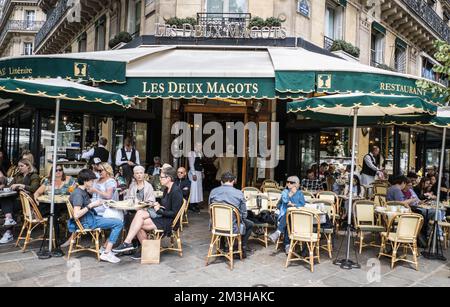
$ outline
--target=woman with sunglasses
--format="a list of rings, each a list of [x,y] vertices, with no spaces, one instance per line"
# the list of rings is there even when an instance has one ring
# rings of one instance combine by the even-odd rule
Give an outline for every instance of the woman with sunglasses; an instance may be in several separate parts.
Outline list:
[[[63,196],[64,195],[69,195],[75,188],[76,183],[74,179],[70,176],[66,176],[64,172],[63,166],[57,164],[55,175],[55,195]],[[48,177],[44,179],[42,184],[39,188],[34,194],[34,198],[39,205],[42,216],[48,216],[50,213],[50,203],[39,203],[38,198],[43,195],[51,196],[52,182],[52,176],[53,168],[51,168]],[[56,241],[60,236],[60,232],[59,221],[62,213],[67,211],[66,205],[60,204],[56,204],[54,208],[54,218],[56,222],[55,227]],[[63,252],[58,249],[59,255],[63,256]]]
[[[39,188],[40,184],[40,178],[30,160],[23,159],[18,162],[18,167],[19,173],[15,175],[10,187],[13,191],[24,191],[28,193],[32,194]],[[3,198],[1,202],[1,208],[5,216],[4,227],[11,227],[17,224],[13,217],[14,208],[19,206],[18,198],[15,196]],[[5,244],[13,241],[13,236],[11,230],[7,230],[3,236],[0,240],[0,244]]]
[[[118,196],[116,193],[117,187],[117,183],[114,177],[113,170],[111,166],[107,163],[100,163],[97,167],[100,177],[95,181],[93,186],[87,191],[92,194],[92,201],[101,200],[118,200]],[[106,206],[100,206],[95,208],[95,210],[99,216],[103,216],[106,210]]]
[[[278,240],[278,239],[283,232],[284,235],[284,243],[286,254],[289,250],[290,241],[287,233],[286,216],[288,207],[295,207],[297,208],[305,206],[305,199],[303,194],[300,188],[300,179],[296,176],[292,176],[287,179],[287,185],[286,189],[282,192],[282,196],[278,205],[279,212],[278,219],[277,218],[278,223],[277,230],[268,237],[275,244]]]

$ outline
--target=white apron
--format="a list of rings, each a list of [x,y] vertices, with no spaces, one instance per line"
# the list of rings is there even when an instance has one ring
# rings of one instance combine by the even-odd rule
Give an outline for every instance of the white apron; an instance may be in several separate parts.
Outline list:
[[[189,153],[189,167],[190,169],[188,177],[191,182],[190,199],[190,203],[199,203],[203,202],[203,172],[199,171],[195,171],[195,167],[194,166],[196,157],[201,157],[201,153],[198,153],[193,151]],[[197,175],[197,179],[195,182],[193,179],[193,175]]]

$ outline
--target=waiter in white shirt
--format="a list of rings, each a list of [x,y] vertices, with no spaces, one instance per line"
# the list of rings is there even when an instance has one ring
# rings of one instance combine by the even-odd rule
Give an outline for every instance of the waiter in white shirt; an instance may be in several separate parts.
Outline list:
[[[124,147],[117,151],[116,156],[116,167],[122,166],[124,176],[127,178],[132,178],[133,174],[133,169],[135,165],[140,165],[140,161],[139,152],[132,146],[132,142],[130,137],[126,137],[124,141]]]
[[[363,165],[361,173],[361,183],[364,185],[370,185],[375,181],[375,177],[378,173],[383,171],[383,169],[378,167],[376,162],[376,158],[379,154],[381,149],[377,146],[373,146],[372,151],[364,156],[363,163]]]
[[[111,165],[112,161],[110,152],[108,151],[106,147],[108,141],[104,136],[100,137],[98,142],[98,146],[93,148],[88,151],[84,153],[83,153],[81,158],[87,160],[90,164],[94,164],[94,158],[99,158],[102,162],[106,162]]]

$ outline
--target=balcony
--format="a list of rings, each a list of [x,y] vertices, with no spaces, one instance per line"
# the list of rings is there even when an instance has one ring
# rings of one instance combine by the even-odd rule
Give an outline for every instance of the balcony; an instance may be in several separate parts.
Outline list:
[[[7,45],[4,43],[6,36],[7,38],[8,33],[16,32],[25,33],[35,33],[41,28],[44,23],[44,21],[37,21],[17,20],[8,20],[0,35],[0,50]]]
[[[432,42],[438,39],[450,42],[450,28],[424,0],[383,0],[381,6],[380,15],[381,21],[389,26],[402,36],[429,54],[433,54],[435,50]]]
[[[324,36],[324,49],[328,50],[329,51],[330,51],[332,46],[333,46],[334,41],[333,39],[326,36]]]
[[[46,22],[36,36],[35,41],[35,54],[45,54],[62,52],[67,45],[75,38],[82,33],[79,31],[94,21],[94,18],[108,7],[109,0],[80,0],[79,12],[74,17],[80,18],[77,20],[69,21],[67,17],[72,12],[69,12],[74,4],[74,1],[66,0],[60,0],[54,8],[50,11]],[[52,2],[50,1],[42,0],[38,3],[42,7]]]

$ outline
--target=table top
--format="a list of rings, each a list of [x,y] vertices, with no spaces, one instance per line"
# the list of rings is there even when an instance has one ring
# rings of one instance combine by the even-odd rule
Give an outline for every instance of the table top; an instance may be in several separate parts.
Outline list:
[[[125,211],[134,211],[142,209],[147,207],[150,206],[150,203],[141,202],[137,203],[137,204],[132,201],[127,200],[121,201],[114,201],[112,200],[105,202],[105,206],[106,205],[112,208]]]
[[[0,198],[10,197],[12,196],[16,196],[18,193],[15,191],[11,191],[5,192],[1,191],[0,194]]]
[[[54,202],[56,204],[66,204],[69,198],[69,196],[65,195],[55,195]],[[45,203],[50,204],[51,202],[51,196],[49,195],[43,195],[39,197],[38,197],[37,201],[40,203]]]

